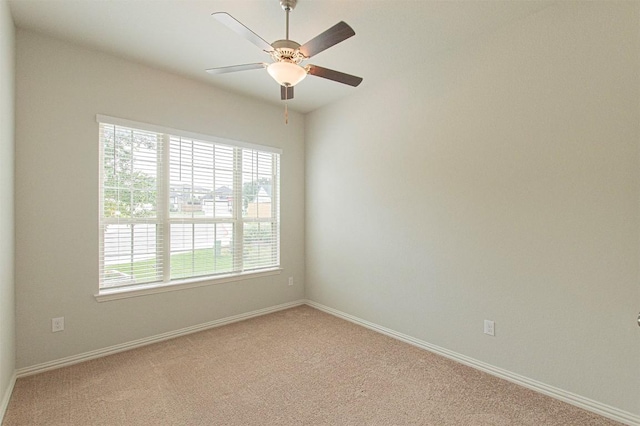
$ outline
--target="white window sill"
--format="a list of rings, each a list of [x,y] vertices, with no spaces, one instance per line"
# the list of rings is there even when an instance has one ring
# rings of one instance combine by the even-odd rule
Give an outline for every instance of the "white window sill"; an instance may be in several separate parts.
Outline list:
[[[139,285],[114,289],[105,289],[94,295],[97,301],[100,302],[141,296],[200,287],[250,279],[280,274],[283,268],[274,268],[272,269],[232,274],[213,277],[200,277],[186,280],[174,281],[167,283],[156,283]]]

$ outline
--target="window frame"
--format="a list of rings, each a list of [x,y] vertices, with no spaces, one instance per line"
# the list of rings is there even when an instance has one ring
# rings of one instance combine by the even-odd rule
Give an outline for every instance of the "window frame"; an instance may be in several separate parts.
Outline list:
[[[96,114],[99,132],[99,264],[98,293],[93,296],[99,301],[104,301],[224,283],[279,274],[282,272],[280,254],[281,229],[280,212],[280,184],[281,172],[280,168],[282,149],[232,140],[114,117]],[[141,131],[153,132],[161,135],[158,155],[156,216],[152,218],[112,218],[104,216],[104,148],[100,129],[102,125],[111,125]],[[172,218],[170,213],[171,157],[171,138],[182,138],[233,148],[233,215],[229,218]],[[104,238],[105,226],[110,223],[131,224],[145,223],[154,224],[162,235],[162,250],[156,255],[162,258],[162,273],[158,275],[159,280],[151,282],[110,288],[102,286],[102,273],[104,266]],[[195,276],[171,280],[171,269],[170,265],[171,249],[170,241],[171,225],[176,223],[189,224],[203,223],[213,224],[222,223],[233,223],[233,272]],[[271,218],[245,218],[242,207],[243,183],[242,157],[244,149],[273,154],[272,173]],[[275,227],[275,264],[254,269],[245,269],[235,270],[238,264],[243,266],[244,250],[243,231],[245,223],[268,222]]]

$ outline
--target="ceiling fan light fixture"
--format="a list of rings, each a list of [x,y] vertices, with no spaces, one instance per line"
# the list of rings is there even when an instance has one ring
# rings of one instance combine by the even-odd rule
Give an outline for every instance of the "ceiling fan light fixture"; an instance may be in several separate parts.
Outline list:
[[[306,69],[299,65],[291,62],[281,61],[283,62],[275,62],[268,65],[267,70],[270,76],[282,86],[291,87],[296,85],[306,77],[307,73]]]

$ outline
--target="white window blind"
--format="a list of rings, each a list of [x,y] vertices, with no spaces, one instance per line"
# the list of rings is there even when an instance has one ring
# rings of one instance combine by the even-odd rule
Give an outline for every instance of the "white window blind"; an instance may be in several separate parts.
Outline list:
[[[243,228],[242,232],[243,240],[243,263],[246,269],[260,269],[276,262],[278,257],[277,246],[279,231],[279,213],[277,203],[272,203],[272,199],[278,198],[278,186],[279,166],[277,158],[270,154],[252,150],[242,150],[242,172]]]
[[[253,145],[222,143],[215,138],[99,116],[100,142],[100,215],[99,286],[101,290],[131,286],[161,284],[179,280],[212,277],[279,267],[279,178],[280,170],[278,150],[266,147],[262,149]]]

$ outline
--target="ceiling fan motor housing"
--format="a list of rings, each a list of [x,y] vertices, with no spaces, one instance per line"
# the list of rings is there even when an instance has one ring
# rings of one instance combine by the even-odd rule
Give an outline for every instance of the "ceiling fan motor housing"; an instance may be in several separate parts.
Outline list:
[[[294,63],[298,64],[307,58],[299,51],[300,46],[297,42],[290,40],[278,40],[270,45],[275,49],[270,54],[275,61],[285,61]]]

